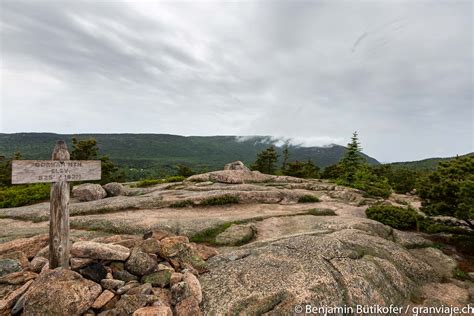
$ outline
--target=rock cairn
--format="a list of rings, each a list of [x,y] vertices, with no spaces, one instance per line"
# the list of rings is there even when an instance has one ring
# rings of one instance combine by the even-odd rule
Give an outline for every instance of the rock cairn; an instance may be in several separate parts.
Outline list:
[[[78,240],[71,245],[71,270],[60,268],[50,270],[48,263],[48,241],[46,236],[38,236],[11,241],[0,245],[0,315],[133,315],[137,316],[160,315],[201,315],[200,304],[202,300],[201,286],[197,276],[207,270],[206,260],[218,253],[215,249],[201,244],[190,243],[188,237],[175,235],[163,230],[147,232],[143,237],[118,235],[87,240]]]

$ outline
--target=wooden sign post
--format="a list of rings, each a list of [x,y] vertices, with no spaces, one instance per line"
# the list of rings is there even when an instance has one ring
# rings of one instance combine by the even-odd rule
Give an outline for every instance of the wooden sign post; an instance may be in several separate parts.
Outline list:
[[[49,252],[49,262],[50,268],[62,267],[69,268],[69,251],[70,247],[69,234],[69,210],[70,188],[69,181],[101,180],[101,160],[70,160],[70,155],[67,149],[67,144],[63,141],[58,141],[53,151],[52,160],[14,160],[12,163],[12,184],[37,183],[53,183],[51,187],[50,202]]]

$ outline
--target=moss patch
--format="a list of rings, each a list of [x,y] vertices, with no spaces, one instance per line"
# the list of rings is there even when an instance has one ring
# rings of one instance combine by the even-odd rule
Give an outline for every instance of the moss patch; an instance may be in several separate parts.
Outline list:
[[[319,198],[317,196],[306,194],[308,195],[304,195],[300,197],[299,196],[298,203],[309,203],[320,202]]]
[[[208,198],[203,200],[199,205],[204,206],[224,205],[231,204],[238,204],[240,199],[236,196],[228,195],[223,195],[221,196],[217,196]]]

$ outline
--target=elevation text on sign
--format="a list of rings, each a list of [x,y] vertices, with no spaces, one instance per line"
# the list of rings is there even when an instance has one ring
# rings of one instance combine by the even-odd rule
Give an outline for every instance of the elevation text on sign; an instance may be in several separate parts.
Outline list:
[[[80,160],[62,161],[40,160],[14,160],[12,163],[12,184],[37,183],[41,183],[56,182],[64,180],[69,181],[99,180],[101,177],[101,161],[92,161]]]

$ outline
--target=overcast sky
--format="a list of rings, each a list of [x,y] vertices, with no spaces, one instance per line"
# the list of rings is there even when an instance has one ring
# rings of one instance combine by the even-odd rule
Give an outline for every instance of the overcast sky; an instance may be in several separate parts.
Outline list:
[[[185,135],[268,135],[291,138],[304,145],[346,144],[353,131],[357,130],[365,152],[381,161],[400,161],[468,153],[474,150],[473,77],[473,1],[241,1],[237,2],[157,1],[61,1],[1,0],[1,81],[0,132],[117,133],[167,133]]]

